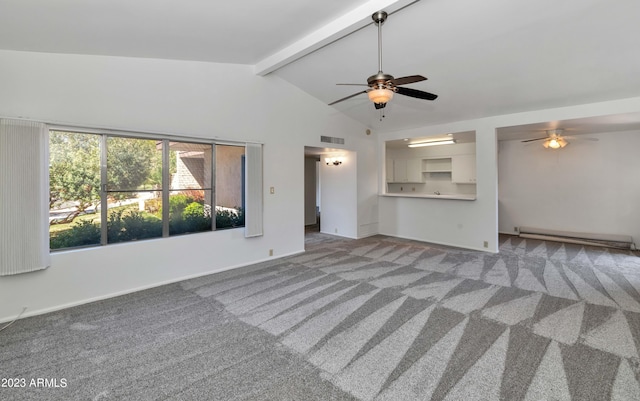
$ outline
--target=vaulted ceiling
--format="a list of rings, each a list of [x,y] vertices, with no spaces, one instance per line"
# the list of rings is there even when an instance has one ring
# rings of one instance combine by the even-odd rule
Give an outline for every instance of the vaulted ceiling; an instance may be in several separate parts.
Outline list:
[[[437,123],[640,96],[640,3],[636,0],[484,0],[333,0],[315,1],[285,0],[232,2],[149,0],[0,0],[0,49],[27,51],[174,59],[254,65],[257,75],[275,74],[325,103],[332,102],[362,89],[335,83],[365,83],[367,77],[377,72],[377,31],[369,15],[382,8],[392,13],[383,27],[383,71],[396,77],[420,74],[430,79],[407,87],[437,93],[440,97],[432,102],[396,95],[386,108],[384,121],[364,94],[331,106],[370,127],[394,130]]]

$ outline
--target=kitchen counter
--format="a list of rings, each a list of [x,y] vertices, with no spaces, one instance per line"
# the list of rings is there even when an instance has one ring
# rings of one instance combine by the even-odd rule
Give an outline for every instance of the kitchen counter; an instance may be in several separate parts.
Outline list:
[[[384,193],[379,196],[394,197],[419,198],[437,199],[458,200],[464,200],[471,201],[476,200],[476,195],[462,194],[440,194],[442,195],[419,193]]]

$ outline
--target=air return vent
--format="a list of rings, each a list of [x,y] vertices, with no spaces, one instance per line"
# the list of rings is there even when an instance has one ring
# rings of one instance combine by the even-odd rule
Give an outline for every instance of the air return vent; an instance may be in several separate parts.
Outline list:
[[[321,142],[328,143],[339,144],[343,144],[345,143],[344,138],[333,137],[325,136],[321,136]]]

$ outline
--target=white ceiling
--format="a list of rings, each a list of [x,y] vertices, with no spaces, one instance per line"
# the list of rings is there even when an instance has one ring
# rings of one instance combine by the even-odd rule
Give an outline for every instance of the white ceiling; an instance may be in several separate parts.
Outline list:
[[[338,16],[367,2],[367,0],[329,0],[317,1],[271,0],[217,1],[199,0],[0,0],[0,49],[60,53],[104,55],[202,61],[244,64],[254,64],[317,29],[331,22]]]
[[[321,1],[283,0],[234,2],[147,0],[0,0],[0,49],[47,52],[144,57],[249,64],[263,74],[275,69],[273,73],[326,103],[359,91],[359,87],[339,86],[335,83],[364,83],[367,77],[377,72],[377,31],[370,19],[371,10],[382,8],[392,11],[409,4],[389,17],[383,28],[383,71],[396,77],[420,74],[430,79],[408,86],[438,94],[439,98],[432,102],[396,95],[386,109],[384,121],[363,94],[332,107],[370,127],[394,130],[479,117],[640,96],[640,2],[636,0],[454,0],[423,0],[410,4],[411,0],[327,0]]]
[[[640,130],[640,113],[626,113],[628,114],[609,115],[557,121],[552,121],[516,126],[498,128],[497,131],[498,140],[523,140],[548,136],[550,130],[562,129],[564,135],[569,135],[571,136]]]
[[[608,1],[604,0],[484,0],[423,0],[389,17],[383,28],[383,70],[395,76],[422,74],[430,79],[409,86],[437,94],[439,98],[432,102],[419,100],[396,95],[386,109],[386,116],[381,123],[379,115],[364,95],[339,103],[334,107],[373,128],[381,127],[393,130],[480,117],[640,96],[640,22],[640,2],[633,0]],[[280,76],[327,103],[358,91],[359,87],[335,86],[338,82],[363,82],[377,70],[377,31],[372,25],[275,72]]]

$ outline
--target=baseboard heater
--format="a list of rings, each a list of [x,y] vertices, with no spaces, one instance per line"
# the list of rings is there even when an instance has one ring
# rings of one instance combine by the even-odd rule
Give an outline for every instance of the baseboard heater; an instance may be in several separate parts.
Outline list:
[[[524,238],[563,242],[592,246],[597,246],[622,249],[635,249],[632,236],[626,235],[604,234],[562,231],[527,227],[519,227],[519,237]]]

